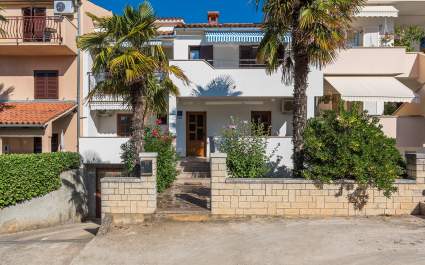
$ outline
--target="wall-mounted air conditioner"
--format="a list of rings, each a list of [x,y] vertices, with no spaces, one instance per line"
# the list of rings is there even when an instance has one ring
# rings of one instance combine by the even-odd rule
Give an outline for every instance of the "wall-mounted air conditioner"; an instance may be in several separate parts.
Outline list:
[[[70,15],[74,14],[75,11],[74,6],[74,1],[72,0],[55,0],[54,3],[54,13],[58,15]]]
[[[287,114],[292,114],[294,107],[294,102],[293,98],[283,98],[282,101],[281,105],[281,109],[282,113]]]

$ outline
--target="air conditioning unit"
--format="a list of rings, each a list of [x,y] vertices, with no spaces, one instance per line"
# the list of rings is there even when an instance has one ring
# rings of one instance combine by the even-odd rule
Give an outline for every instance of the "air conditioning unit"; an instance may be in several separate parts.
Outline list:
[[[58,15],[70,15],[74,14],[75,10],[74,9],[74,1],[72,0],[55,0],[54,3],[54,13]]]
[[[294,106],[294,102],[293,98],[286,98],[282,99],[281,109],[282,113],[287,114],[291,114],[293,112]]]

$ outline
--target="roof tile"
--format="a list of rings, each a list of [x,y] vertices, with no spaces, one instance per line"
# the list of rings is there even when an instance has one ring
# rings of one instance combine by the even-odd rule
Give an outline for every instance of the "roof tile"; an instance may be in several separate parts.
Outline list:
[[[8,102],[6,103],[0,103],[0,125],[44,125],[51,120],[70,110],[77,105],[73,103],[57,102]]]

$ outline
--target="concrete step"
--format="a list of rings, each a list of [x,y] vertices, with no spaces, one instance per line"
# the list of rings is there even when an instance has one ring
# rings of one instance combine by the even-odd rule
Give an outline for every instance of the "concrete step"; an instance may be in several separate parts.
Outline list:
[[[178,184],[187,185],[201,185],[209,187],[211,182],[210,178],[177,178],[174,183]]]
[[[195,179],[204,178],[210,178],[210,172],[181,172],[177,177],[177,179],[184,178],[197,178]]]

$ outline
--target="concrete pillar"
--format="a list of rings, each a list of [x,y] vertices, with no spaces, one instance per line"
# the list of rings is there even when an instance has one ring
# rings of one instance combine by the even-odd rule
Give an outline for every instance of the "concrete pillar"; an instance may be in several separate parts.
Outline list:
[[[177,113],[177,100],[175,96],[170,95],[169,97],[168,110],[168,120],[169,132],[174,135],[176,135],[176,131]]]
[[[406,153],[407,171],[408,177],[412,179],[415,179],[418,184],[425,184],[425,153],[417,152],[414,152],[410,153]]]
[[[3,139],[4,138],[0,137],[0,155],[3,154]]]
[[[51,146],[52,128],[52,124],[53,123],[49,122],[46,127],[44,131],[44,135],[42,137],[42,153],[50,153],[51,151]]]
[[[210,153],[210,161],[211,183],[211,214],[218,214],[219,204],[217,197],[221,194],[217,194],[217,192],[224,187],[222,187],[226,180],[227,176],[227,167],[226,162],[227,158],[227,154],[223,153]]]

